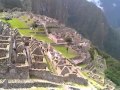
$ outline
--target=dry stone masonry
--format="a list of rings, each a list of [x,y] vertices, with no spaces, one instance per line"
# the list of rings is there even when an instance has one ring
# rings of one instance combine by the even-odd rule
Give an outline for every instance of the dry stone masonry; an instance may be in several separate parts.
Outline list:
[[[16,88],[20,88],[25,87],[29,88],[33,86],[38,86],[42,83],[38,81],[41,80],[45,80],[50,82],[52,82],[48,84],[52,86],[58,86],[55,84],[51,84],[54,83],[63,83],[70,82],[80,84],[86,86],[89,84],[87,79],[82,77],[81,73],[82,69],[85,69],[90,78],[101,84],[105,84],[104,76],[103,78],[99,76],[104,74],[98,71],[104,70],[102,71],[103,73],[106,68],[105,64],[105,60],[102,57],[98,56],[96,58],[96,62],[91,63],[92,59],[89,50],[91,46],[91,45],[90,41],[84,38],[73,29],[67,27],[56,20],[51,18],[49,18],[46,16],[39,15],[35,15],[30,13],[22,13],[19,17],[22,15],[28,15],[30,19],[31,18],[40,26],[44,27],[44,32],[41,34],[44,34],[54,41],[54,43],[46,43],[42,41],[39,41],[33,38],[32,36],[30,37],[21,36],[17,29],[11,29],[9,24],[4,23],[0,21],[0,79],[6,79],[4,82],[0,83],[0,87],[7,88],[15,87]],[[66,58],[60,53],[54,49],[54,45],[62,45],[72,50],[78,55],[73,58],[69,59]],[[73,40],[72,41],[68,46],[68,44],[65,40],[68,36],[69,37]],[[85,64],[88,66],[86,67],[81,69],[76,66],[81,64]],[[97,70],[91,67],[95,67],[100,70]],[[34,77],[35,81],[31,81]],[[96,66],[94,66],[94,63],[96,63]],[[13,81],[9,80],[7,79],[12,79]],[[108,88],[109,86],[110,85],[105,86]],[[39,33],[35,33],[38,34],[39,36]],[[98,76],[97,73],[99,73],[99,74]]]
[[[48,54],[49,53],[52,51],[48,48],[52,47],[48,45],[48,44],[41,41],[38,41],[31,37],[21,37],[17,29],[13,30],[8,25],[1,22],[2,26],[1,28],[2,32],[0,36],[0,78],[3,79],[29,79],[33,76],[38,79],[48,80],[49,81],[59,83],[67,82],[71,82],[78,83],[84,85],[88,85],[87,80],[79,76],[79,73],[78,75],[76,70],[75,72],[74,66],[64,58],[60,57],[59,59],[59,53],[57,53],[58,55],[58,57],[53,57],[57,59],[53,59],[52,61]],[[46,60],[45,56],[49,58],[50,61],[53,62],[56,69],[56,74],[51,72],[48,67],[48,64]],[[5,81],[5,87],[7,88],[6,83]],[[54,54],[55,52],[52,53]],[[53,56],[55,55],[51,55]]]

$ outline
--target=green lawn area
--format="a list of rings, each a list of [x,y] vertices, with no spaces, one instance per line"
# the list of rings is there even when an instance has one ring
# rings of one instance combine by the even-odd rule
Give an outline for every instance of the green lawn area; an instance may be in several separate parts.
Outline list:
[[[46,35],[42,35],[42,34],[41,35],[36,35],[36,34],[30,32],[34,32],[33,31],[29,29],[29,26],[25,22],[23,22],[16,18],[13,18],[12,20],[5,21],[4,19],[1,19],[3,22],[7,22],[10,23],[10,24],[12,28],[18,28],[19,29],[19,32],[22,36],[31,36],[32,35],[34,38],[36,38],[37,40],[40,40],[48,43],[53,43],[53,41],[47,37]],[[39,31],[43,31],[43,29],[41,29]],[[28,28],[28,29],[24,29],[24,28]],[[21,28],[20,30],[19,28]],[[23,28],[23,29],[22,29]]]
[[[0,20],[5,23],[7,22],[3,19],[0,19]]]
[[[30,33],[33,31],[29,29],[20,29],[19,32],[22,36],[33,36],[35,39],[43,41],[48,43],[52,43],[54,42],[45,35],[41,35],[43,34],[39,35],[37,33],[37,35],[34,33]]]
[[[76,57],[77,55],[74,51],[70,50],[69,49],[67,53],[67,50],[65,46],[54,46],[54,48],[58,51],[65,57],[69,59],[72,58]]]
[[[34,19],[29,18],[27,15],[22,15],[24,16],[19,17],[25,21],[27,21],[27,24],[30,25],[34,22]],[[29,20],[28,21],[28,19],[29,19]]]
[[[28,25],[24,22],[23,22],[16,18],[11,19],[13,20],[9,20],[6,22],[10,23],[12,28],[29,28],[29,26],[26,26]]]
[[[52,43],[54,42],[45,35],[34,35],[33,37],[37,39],[37,40],[41,40],[48,43]]]

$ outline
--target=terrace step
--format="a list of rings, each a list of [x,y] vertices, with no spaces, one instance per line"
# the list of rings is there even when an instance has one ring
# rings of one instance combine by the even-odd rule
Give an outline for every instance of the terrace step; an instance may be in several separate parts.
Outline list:
[[[27,90],[28,88],[37,87],[46,87],[44,88],[50,87],[54,87],[52,88],[59,86],[58,84],[51,82],[43,80],[37,79],[21,79],[23,80],[17,79],[12,79],[14,80],[10,79],[8,81],[7,79],[7,87],[9,89],[14,90],[15,87],[16,89],[15,90],[18,88],[20,89],[18,90]],[[6,80],[0,80],[0,87],[3,88],[4,88],[4,85],[5,87],[6,85],[5,85],[4,84]],[[1,90],[1,89],[0,88],[0,90]]]

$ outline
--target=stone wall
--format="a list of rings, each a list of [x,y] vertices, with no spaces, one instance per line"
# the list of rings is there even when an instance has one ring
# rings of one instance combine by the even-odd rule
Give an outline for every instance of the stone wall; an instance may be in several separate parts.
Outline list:
[[[43,62],[43,55],[32,55],[32,60],[38,62]]]
[[[75,76],[77,75],[72,75],[66,76],[64,77],[55,75],[48,71],[42,70],[32,70],[31,68],[30,72],[30,76],[36,76],[34,77],[46,80],[53,82],[59,83],[70,82],[77,83],[83,85],[88,85],[88,81],[87,80],[80,77]]]
[[[5,57],[7,56],[5,55],[9,52],[5,49],[0,49],[0,58]]]
[[[8,67],[7,66],[7,62],[9,58],[3,57],[5,58],[0,58],[0,78],[2,78],[7,71]]]
[[[0,43],[0,48],[7,48],[7,47],[9,44]]]
[[[40,70],[30,70],[30,76],[34,76],[40,79],[48,80],[49,81],[59,83],[63,83],[64,82],[63,77],[54,75],[52,75],[50,71]]]
[[[28,90],[32,87],[49,87],[47,88],[52,87],[56,87],[60,86],[54,83],[44,81],[46,82],[44,82],[40,80],[36,79],[38,80],[31,79],[27,80],[29,79],[25,80],[27,79],[10,79],[8,80],[0,80],[0,89],[1,90],[2,87],[3,88],[8,89],[12,90],[14,87],[14,90],[19,89],[17,88],[21,88],[18,90],[22,90],[22,88],[25,90],[27,89]],[[5,84],[5,82],[6,82],[6,83]],[[3,90],[5,89],[2,89]]]
[[[41,62],[37,63],[39,62],[33,62],[32,64],[32,68],[37,69],[46,69],[47,65],[46,63]]]
[[[23,66],[21,67],[17,67],[16,69],[19,76],[19,79],[29,79],[29,66]]]
[[[16,63],[23,64],[25,64],[26,59],[27,59],[26,55],[22,53],[18,53],[17,56],[17,58]]]

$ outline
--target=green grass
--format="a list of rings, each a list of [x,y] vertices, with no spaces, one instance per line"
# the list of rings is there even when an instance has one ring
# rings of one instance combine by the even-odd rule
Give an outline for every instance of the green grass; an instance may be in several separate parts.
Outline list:
[[[22,15],[24,16],[19,17],[25,21],[27,21],[27,24],[31,25],[34,21],[34,20],[30,18],[26,15]],[[29,18],[29,22],[28,20]]]
[[[29,29],[20,29],[19,32],[22,36],[31,36],[32,34],[31,32],[30,34],[31,30]]]
[[[104,52],[101,51],[96,48],[92,49],[95,50],[93,49],[97,50],[98,54],[104,58],[105,58],[106,62],[107,68],[105,71],[105,76],[108,78],[118,86],[120,86],[120,61],[117,60],[113,58]]]
[[[10,24],[12,28],[29,28],[29,26],[24,22],[23,22],[16,18],[12,18],[12,20],[7,20],[7,21],[3,18],[0,19],[0,20],[6,23],[9,23]]]
[[[27,23],[23,22],[16,18],[11,19],[13,20],[8,20],[8,23],[10,23],[12,28],[30,28],[25,24]]]
[[[56,71],[52,63],[46,55],[45,57],[48,67],[51,72],[56,73]]]
[[[101,89],[105,88],[104,87],[104,86],[100,84],[93,79],[89,78],[87,73],[83,71],[82,70],[82,74],[86,77],[88,81],[92,83],[92,85],[93,85],[98,88]]]
[[[46,42],[47,43],[52,43],[54,42],[45,35],[40,34],[39,36],[38,34],[36,35],[32,30],[26,29],[20,29],[19,32],[22,36],[33,36],[33,38],[37,39],[37,40]],[[33,33],[32,34],[32,32],[33,32]]]
[[[19,29],[19,33],[23,36],[33,36],[33,38],[37,39],[37,40],[46,42],[47,43],[52,43],[54,42],[45,35],[39,34],[41,35],[37,35],[33,33],[30,33],[34,31],[30,30],[28,25],[24,22],[23,22],[16,18],[12,18],[14,19],[6,21],[4,19],[0,19],[4,22],[6,22],[10,23],[11,27],[14,28],[18,28]],[[43,28],[41,28],[37,31],[43,31]],[[24,28],[28,28],[29,29],[24,29]]]
[[[34,35],[33,37],[37,39],[37,40],[41,40],[47,43],[52,43],[54,42],[45,35]]]
[[[69,49],[67,52],[67,48],[64,46],[54,46],[54,48],[58,51],[65,57],[69,59],[72,58],[76,57],[77,55],[74,51]]]
[[[1,21],[5,23],[6,23],[5,19],[1,18],[0,19]]]

